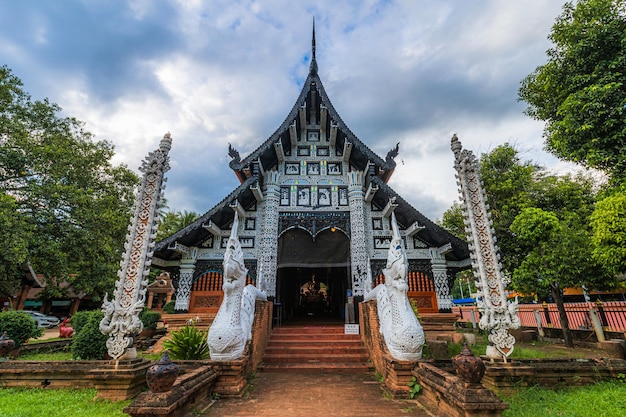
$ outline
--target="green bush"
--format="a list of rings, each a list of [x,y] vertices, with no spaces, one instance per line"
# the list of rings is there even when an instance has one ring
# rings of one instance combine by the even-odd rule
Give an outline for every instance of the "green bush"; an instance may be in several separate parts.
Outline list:
[[[103,315],[100,311],[92,311],[85,315],[88,319],[84,323],[82,317],[79,318],[79,331],[76,332],[71,344],[72,357],[77,360],[102,360],[107,350],[106,343],[108,336],[101,333],[99,325]]]
[[[172,332],[172,338],[163,343],[163,347],[169,351],[169,355],[172,359],[183,360],[197,360],[209,358],[209,348],[207,342],[207,338],[208,332],[200,330],[193,325],[185,325],[182,329]]]
[[[162,309],[165,313],[170,314],[174,314],[175,312],[175,301],[170,301],[165,304]]]
[[[0,336],[6,331],[9,338],[15,341],[16,347],[17,348],[21,347],[29,338],[37,338],[43,334],[43,329],[38,328],[35,320],[31,316],[24,312],[12,310],[0,313]]]
[[[142,322],[144,329],[156,329],[158,321],[160,321],[161,317],[161,313],[155,311],[151,311],[146,308],[144,308],[139,317]]]
[[[84,325],[88,322],[91,317],[95,318],[99,321],[103,320],[104,315],[101,310],[87,310],[83,311],[80,311],[76,313],[71,317],[70,322],[74,331],[75,336],[80,332]]]

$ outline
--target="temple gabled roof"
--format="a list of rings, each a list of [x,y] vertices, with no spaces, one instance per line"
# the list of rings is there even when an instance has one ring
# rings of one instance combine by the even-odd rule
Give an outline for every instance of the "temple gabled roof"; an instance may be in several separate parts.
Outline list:
[[[409,228],[414,224],[418,225],[421,229],[414,235],[420,240],[426,244],[438,248],[450,243],[451,247],[451,251],[446,255],[447,259],[453,261],[462,261],[470,257],[469,250],[466,242],[452,234],[426,217],[398,194],[387,184],[382,181],[378,178],[372,178],[371,182],[373,186],[378,187],[378,190],[372,199],[372,203],[381,208],[385,207],[391,199],[397,206],[394,211],[400,228],[404,230]]]
[[[336,148],[350,153],[349,162],[350,166],[360,170],[366,170],[369,164],[374,167],[373,174],[388,183],[396,164],[393,158],[397,155],[397,148],[390,151],[384,160],[366,146],[345,124],[333,106],[318,75],[318,67],[315,55],[315,30],[313,26],[312,56],[309,73],[298,98],[286,118],[277,130],[263,143],[246,157],[241,159],[237,151],[230,147],[229,153],[233,159],[229,165],[235,172],[241,182],[251,177],[260,170],[268,170],[276,167],[280,158],[279,151],[288,156],[293,144],[305,135],[308,123],[319,126],[322,135],[321,142],[334,141]]]
[[[264,170],[277,169],[280,162],[305,136],[312,124],[320,133],[320,142],[332,143],[345,159],[348,151],[350,168],[366,172],[366,187],[377,189],[370,202],[380,208],[386,207],[390,200],[394,199],[396,217],[402,229],[413,228],[411,233],[429,247],[441,247],[451,245],[445,256],[449,261],[464,261],[470,257],[467,244],[428,219],[387,185],[396,165],[394,160],[399,148],[391,149],[384,160],[370,149],[347,127],[334,108],[327,95],[318,74],[318,68],[315,55],[315,32],[313,27],[312,56],[309,73],[299,96],[287,117],[276,131],[254,151],[242,159],[232,146],[228,151],[232,158],[229,165],[242,183],[220,202],[190,225],[157,243],[155,247],[154,261],[173,261],[181,258],[183,247],[201,247],[212,235],[210,228],[224,230],[229,229],[234,216],[233,206],[239,206],[248,211],[257,203],[254,190],[258,193],[262,186]]]

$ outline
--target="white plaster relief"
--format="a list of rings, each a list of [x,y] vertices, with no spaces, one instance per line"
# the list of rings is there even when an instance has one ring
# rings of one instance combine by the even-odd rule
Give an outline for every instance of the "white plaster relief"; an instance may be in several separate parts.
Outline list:
[[[515,339],[507,330],[519,328],[520,322],[517,312],[518,308],[517,301],[509,303],[504,289],[510,280],[502,274],[502,267],[499,261],[499,255],[486,201],[486,195],[481,182],[479,163],[471,151],[463,150],[461,144],[455,134],[451,141],[451,148],[455,156],[455,166],[461,198],[463,204],[465,225],[469,240],[469,248],[477,286],[477,305],[481,315],[479,323],[481,329],[489,331],[489,341],[495,347],[496,353],[488,348],[487,354],[493,356],[499,356],[505,359],[513,352]]]
[[[169,132],[162,139],[158,149],[148,154],[139,168],[143,175],[138,193],[135,200],[133,214],[124,246],[125,250],[118,273],[113,300],[109,302],[106,294],[102,307],[104,317],[99,326],[101,332],[109,336],[106,343],[109,355],[114,359],[118,359],[132,347],[134,335],[140,333],[143,327],[139,314],[144,307],[148,273],[154,249],[157,226],[158,205],[164,188],[164,173],[170,169],[168,155],[172,142]]]

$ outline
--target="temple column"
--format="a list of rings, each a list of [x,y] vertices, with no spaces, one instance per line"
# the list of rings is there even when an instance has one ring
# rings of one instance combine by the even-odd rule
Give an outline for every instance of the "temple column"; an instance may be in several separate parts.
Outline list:
[[[278,171],[267,171],[265,177],[265,208],[261,228],[261,236],[259,248],[260,252],[258,255],[260,262],[259,268],[262,272],[266,288],[260,288],[266,292],[268,297],[276,297],[276,291],[277,260],[278,244],[278,229],[280,188],[278,182]]]
[[[433,278],[437,298],[438,308],[440,312],[450,312],[453,305],[451,296],[449,291],[448,282],[447,265],[445,257],[446,250],[451,250],[451,245],[448,244],[441,248],[433,249],[430,250],[431,258],[431,265],[433,274]]]
[[[365,232],[365,215],[363,185],[364,172],[360,171],[351,171],[348,176],[349,182],[348,189],[348,193],[350,212],[350,221],[351,231],[350,244],[351,266],[352,289],[355,296],[363,296],[367,274],[369,267],[367,252]]]
[[[189,308],[191,289],[193,282],[193,277],[195,270],[196,258],[184,258],[181,260],[180,271],[175,308],[175,310],[182,311],[182,310],[187,311]]]
[[[150,292],[148,294],[148,298],[147,303],[146,305],[148,309],[151,309],[152,307],[154,295],[154,293]]]

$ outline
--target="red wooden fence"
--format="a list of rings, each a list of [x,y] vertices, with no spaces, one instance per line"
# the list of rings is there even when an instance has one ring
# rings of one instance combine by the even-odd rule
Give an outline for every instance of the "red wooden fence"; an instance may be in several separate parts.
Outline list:
[[[589,313],[591,307],[597,309],[600,320],[605,331],[622,332],[626,332],[626,302],[620,301],[597,303],[593,302],[583,303],[566,303],[565,308],[569,323],[570,329],[585,329],[594,330]],[[528,327],[537,327],[537,322],[534,311],[537,310],[543,327],[561,328],[561,324],[556,304],[553,303],[549,304],[519,304],[518,315],[523,326]],[[462,306],[453,308],[453,312],[461,315],[459,321],[472,322],[471,314],[474,314],[475,322],[479,321],[480,315],[475,306]]]

